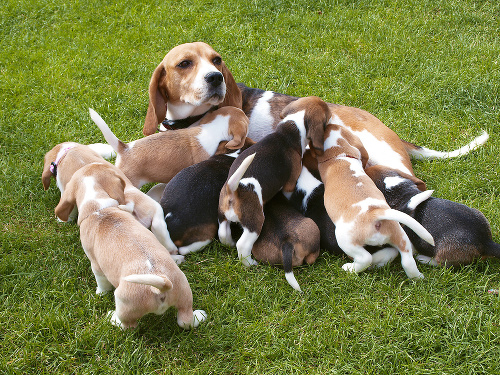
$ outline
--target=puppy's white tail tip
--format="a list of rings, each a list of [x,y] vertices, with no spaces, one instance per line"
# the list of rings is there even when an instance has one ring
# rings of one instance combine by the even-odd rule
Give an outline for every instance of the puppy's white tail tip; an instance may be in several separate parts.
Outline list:
[[[102,118],[96,111],[91,108],[89,108],[90,117],[99,128],[101,131],[104,137],[109,144],[114,149],[116,153],[119,153],[119,147],[120,141],[114,134]]]
[[[388,209],[379,219],[386,220],[393,220],[405,225],[417,234],[418,236],[431,245],[434,246],[435,244],[434,240],[432,236],[425,227],[423,227],[420,223],[410,216],[403,212],[392,209]]]
[[[128,282],[142,284],[151,286],[157,289],[161,292],[164,292],[172,288],[172,282],[165,276],[161,276],[150,274],[133,274],[125,277],[123,279]]]
[[[300,292],[302,292],[302,291],[293,273],[294,272],[286,272],[285,275],[285,277],[288,282],[292,288]]]
[[[468,154],[468,153],[482,145],[488,140],[489,136],[487,132],[483,130],[483,133],[479,136],[466,145],[456,150],[449,152],[444,152],[433,150],[423,147],[417,149],[409,150],[411,156],[416,159],[437,159],[452,158]]]

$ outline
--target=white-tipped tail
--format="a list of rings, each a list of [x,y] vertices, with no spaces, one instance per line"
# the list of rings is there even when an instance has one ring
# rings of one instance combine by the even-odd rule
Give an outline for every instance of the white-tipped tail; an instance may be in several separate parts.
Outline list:
[[[418,194],[417,194],[411,198],[407,204],[408,209],[414,209],[420,204],[429,198],[430,198],[434,191],[435,190],[427,190]]]
[[[420,223],[410,216],[403,212],[392,209],[387,209],[384,214],[377,219],[386,220],[393,220],[405,225],[413,231],[421,238],[425,241],[434,246],[434,240],[432,236]]]
[[[233,174],[228,180],[227,184],[230,190],[233,192],[237,189],[240,181],[246,171],[252,162],[255,156],[255,152],[245,158],[241,164],[236,170]]]
[[[172,282],[165,276],[161,276],[150,274],[135,274],[124,277],[124,280],[128,282],[141,284],[148,285],[154,287],[158,289],[162,292],[164,292],[172,288]]]
[[[481,135],[477,137],[469,143],[459,149],[449,152],[444,152],[433,150],[423,147],[416,149],[408,150],[409,154],[416,159],[436,159],[451,158],[461,156],[466,154],[475,149],[486,142],[489,137],[488,133],[484,131]]]
[[[103,134],[104,137],[111,147],[118,153],[119,140],[112,132],[108,126],[105,122],[97,112],[90,108],[89,109],[90,117],[99,128]]]
[[[286,272],[285,275],[285,277],[288,282],[292,288],[300,292],[302,292],[302,291],[293,273],[294,272]]]

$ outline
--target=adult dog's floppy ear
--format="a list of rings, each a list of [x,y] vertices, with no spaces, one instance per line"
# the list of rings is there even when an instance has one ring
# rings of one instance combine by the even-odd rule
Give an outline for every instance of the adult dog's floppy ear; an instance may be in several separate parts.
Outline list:
[[[226,85],[226,92],[225,97],[223,101],[219,106],[220,107],[229,106],[233,106],[242,109],[242,96],[241,92],[234,79],[230,71],[227,67],[223,61],[222,64],[222,73],[224,77],[224,81]]]
[[[166,72],[162,62],[158,66],[153,73],[149,86],[149,104],[143,129],[143,133],[145,136],[153,134],[157,131],[158,125],[166,118],[166,107],[168,96],[165,90],[160,87],[161,81],[166,74]]]

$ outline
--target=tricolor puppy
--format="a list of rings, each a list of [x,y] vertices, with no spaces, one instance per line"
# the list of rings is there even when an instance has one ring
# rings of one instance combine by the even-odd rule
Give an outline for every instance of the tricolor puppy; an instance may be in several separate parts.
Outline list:
[[[114,289],[116,310],[112,315],[112,322],[124,328],[136,327],[138,319],[148,313],[163,314],[170,306],[177,307],[177,323],[183,328],[196,327],[207,315],[201,310],[192,312],[192,293],[186,277],[152,233],[145,228],[126,210],[127,201],[124,192],[126,182],[116,169],[104,163],[93,163],[79,169],[68,183],[55,210],[57,217],[66,222],[73,207],[78,206],[78,222],[82,246],[91,263],[92,270],[96,278],[98,294]]]
[[[293,273],[293,267],[302,265],[304,262],[310,265],[315,262],[320,252],[320,232],[313,220],[305,217],[292,207],[284,195],[280,192],[264,205],[264,211],[265,219],[261,233],[259,237],[253,246],[252,253],[256,260],[274,265],[282,265],[285,272],[286,281],[297,291],[302,291]]]
[[[488,134],[485,132],[467,145],[457,150],[450,152],[439,152],[415,145],[400,139],[398,135],[386,126],[377,118],[368,112],[357,108],[334,104],[328,104],[335,122],[350,130],[360,139],[368,154],[368,165],[383,165],[414,176],[410,156],[419,159],[449,158],[466,154],[488,140]],[[273,132],[280,120],[280,114],[284,107],[298,98],[287,95],[248,87],[242,84],[238,84],[242,97],[242,108],[250,120],[248,137],[257,142],[267,135]]]
[[[339,246],[335,234],[335,226],[327,212],[324,203],[324,193],[325,191],[324,184],[313,175],[306,166],[303,166],[294,191],[290,198],[290,202],[294,208],[315,222],[320,232],[320,248],[332,254],[340,255],[345,254]]]
[[[163,60],[154,71],[149,84],[149,105],[143,129],[144,135],[150,135],[155,133],[162,122],[165,126],[161,130],[187,127],[200,119],[208,112],[214,109],[229,106],[233,106],[241,109],[241,93],[232,76],[221,57],[212,47],[205,43],[197,42],[183,44],[175,47],[169,51]]]
[[[293,102],[282,111],[283,119],[277,127],[276,131],[241,153],[231,167],[228,179],[221,191],[219,202],[219,238],[224,244],[234,245],[230,231],[230,222],[240,222],[244,232],[236,244],[239,259],[247,266],[256,263],[250,258],[253,245],[259,236],[264,222],[263,205],[281,190],[288,196],[292,193],[301,171],[301,162],[307,143],[319,153],[323,151],[324,130],[329,117],[329,111],[327,106],[319,97],[307,97]]]
[[[206,160],[183,169],[166,184],[159,200],[165,214],[165,219],[171,238],[179,249],[179,253],[183,255],[200,250],[217,237],[218,223],[218,206],[220,192],[228,176],[229,170],[240,150],[238,150],[231,154],[223,154],[215,155]],[[247,137],[247,144],[252,143]],[[152,190],[156,190],[157,184]]]
[[[178,172],[187,167],[207,159],[216,153],[220,143],[226,141],[225,149],[236,150],[244,145],[248,128],[248,119],[241,109],[233,107],[223,107],[204,116],[198,125],[175,131],[169,131],[156,134],[125,144],[114,135],[101,117],[91,109],[90,114],[93,120],[101,130],[106,140],[113,148],[117,154],[115,165],[122,170],[131,181],[134,186],[139,187],[150,182],[159,182],[168,183]]]
[[[159,204],[138,189],[134,187],[122,172],[112,164],[103,159],[102,155],[109,157],[107,145],[101,145],[97,144],[89,146],[83,145],[73,142],[66,142],[57,145],[47,152],[44,158],[44,166],[42,174],[42,181],[45,191],[49,188],[52,175],[55,179],[59,190],[64,193],[66,186],[76,172],[83,167],[90,164],[101,164],[114,171],[124,181],[124,185],[120,184],[115,188],[123,190],[122,195],[124,194],[127,208],[142,225],[150,229],[167,250],[173,254],[177,254],[177,248],[170,238],[164,219],[163,210]],[[71,220],[75,218],[77,213],[76,205],[68,219]]]
[[[372,179],[384,195],[387,202],[391,207],[406,213],[423,225],[432,234],[436,246],[431,246],[410,231],[406,231],[418,254],[417,259],[423,263],[428,263],[433,265],[450,266],[466,265],[481,257],[488,256],[500,257],[500,245],[494,242],[488,221],[480,211],[462,204],[444,199],[431,197],[432,190],[423,192],[419,190],[420,180],[408,175],[379,166],[367,168],[366,172]]]
[[[353,262],[344,264],[342,268],[347,271],[360,272],[371,266],[373,262],[372,255],[363,247],[367,245],[378,246],[390,244],[400,252],[402,265],[409,278],[422,278],[412,254],[412,246],[406,234],[399,224],[405,224],[427,242],[434,244],[432,237],[424,227],[411,217],[399,211],[391,209],[386,202],[383,195],[363,170],[367,156],[359,138],[346,129],[330,121],[325,133],[324,151],[323,155],[317,155],[319,171],[325,186],[325,207],[335,226],[335,234],[339,245],[346,254],[353,258]],[[387,251],[392,257],[393,249]]]

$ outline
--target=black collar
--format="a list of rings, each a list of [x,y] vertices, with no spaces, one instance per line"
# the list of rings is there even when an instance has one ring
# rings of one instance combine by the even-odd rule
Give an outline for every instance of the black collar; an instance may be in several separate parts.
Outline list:
[[[162,125],[168,130],[174,130],[186,128],[193,124],[194,123],[199,120],[209,112],[209,111],[206,112],[200,115],[188,117],[183,119],[173,120],[166,119],[162,121]]]

